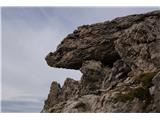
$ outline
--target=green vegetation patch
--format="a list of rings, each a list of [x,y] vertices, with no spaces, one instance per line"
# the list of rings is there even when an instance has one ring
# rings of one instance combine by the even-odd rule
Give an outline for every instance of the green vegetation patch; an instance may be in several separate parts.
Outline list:
[[[139,83],[142,83],[143,87],[144,87],[148,88],[152,86],[152,80],[153,78],[156,74],[156,72],[149,72],[147,73],[143,73],[139,75],[139,76],[135,78],[135,81]]]
[[[132,101],[135,97],[141,99],[139,100],[143,100],[150,97],[149,91],[150,90],[143,87],[138,87],[140,88],[133,89],[129,91],[129,92],[124,94],[120,93],[118,95],[115,99],[114,98],[115,102],[121,101],[120,102]]]
[[[149,89],[152,85],[152,80],[153,78],[156,74],[156,72],[150,72],[148,73],[143,73],[139,75],[139,76],[135,78],[135,83],[137,84],[141,84],[143,85],[139,87],[134,89],[129,89],[128,92],[127,90],[125,94],[119,93],[117,97],[113,100],[116,102],[121,101],[121,102],[132,101],[135,97],[141,100],[146,100],[148,102],[151,98],[151,96],[149,92]]]

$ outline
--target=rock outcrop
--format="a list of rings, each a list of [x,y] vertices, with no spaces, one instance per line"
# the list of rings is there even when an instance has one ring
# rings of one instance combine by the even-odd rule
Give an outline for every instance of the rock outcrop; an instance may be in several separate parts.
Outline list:
[[[154,11],[148,13],[131,15],[117,18],[111,21],[81,26],[76,30],[65,38],[60,44],[55,52],[50,52],[45,59],[49,66],[53,67],[71,69],[80,70],[82,74],[81,80],[76,81],[68,77],[62,87],[55,81],[51,84],[50,92],[43,108],[42,112],[160,112],[160,11]]]

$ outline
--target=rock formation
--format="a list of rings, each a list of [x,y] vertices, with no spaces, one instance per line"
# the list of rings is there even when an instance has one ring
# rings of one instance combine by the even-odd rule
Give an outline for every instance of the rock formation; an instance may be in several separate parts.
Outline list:
[[[50,52],[45,58],[48,65],[52,67],[61,68],[80,70],[83,74],[81,80],[77,81],[70,78],[67,78],[62,87],[55,81],[51,84],[50,92],[44,106],[42,112],[112,112],[160,112],[160,42],[160,11],[154,11],[148,13],[131,15],[123,17],[119,17],[111,21],[81,26],[72,33],[67,36],[60,44],[55,52]]]

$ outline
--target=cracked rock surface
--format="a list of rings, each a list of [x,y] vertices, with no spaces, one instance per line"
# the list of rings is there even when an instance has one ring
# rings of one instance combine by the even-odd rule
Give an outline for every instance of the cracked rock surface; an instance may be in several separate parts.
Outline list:
[[[51,52],[45,57],[47,64],[51,67],[81,70],[82,74],[81,80],[76,81],[71,78],[66,78],[63,86],[60,86],[55,80],[51,85],[50,91],[47,99],[45,102],[42,112],[112,112],[160,112],[160,11],[154,11],[143,14],[138,14],[115,18],[114,20],[88,25],[84,25],[79,27],[65,38],[63,40],[58,46],[56,52]]]

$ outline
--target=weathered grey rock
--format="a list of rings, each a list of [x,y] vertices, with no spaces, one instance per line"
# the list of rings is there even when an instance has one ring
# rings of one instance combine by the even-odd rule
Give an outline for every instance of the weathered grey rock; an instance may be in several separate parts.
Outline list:
[[[77,69],[81,68],[83,62],[87,60],[93,60],[100,61],[105,64],[111,66],[119,57],[118,53],[115,51],[113,41],[114,43],[114,35],[113,37],[111,33],[113,33],[116,29],[116,27],[114,31],[114,23],[106,22],[105,23],[101,23],[89,25],[82,26],[80,27],[71,34],[68,35],[61,43],[57,48],[56,52],[52,53],[51,51],[46,57],[46,60],[49,66],[54,67],[59,67],[71,69]]]
[[[48,98],[45,102],[44,108],[43,108],[42,112],[47,112],[48,109],[53,106],[57,103],[58,103],[58,97],[61,93],[61,89],[60,84],[59,84],[55,81],[53,81],[51,85],[50,91],[48,97]]]
[[[117,36],[119,36],[117,40],[115,42],[115,48],[123,60],[129,65],[130,65],[133,70],[137,69],[143,71],[153,71],[160,68],[160,35],[160,12],[156,11],[158,12],[155,12],[147,14],[143,17],[137,22],[133,24],[129,28],[118,32],[114,34]]]
[[[111,68],[110,73],[107,73],[104,80],[103,81],[103,87],[106,88],[114,86],[123,81],[128,77],[128,73],[131,71],[130,67],[125,64],[122,60],[117,60],[113,65],[112,70]]]
[[[102,84],[105,78],[105,77],[109,70],[110,69],[106,67],[99,61],[95,61],[91,60],[93,61],[85,61],[82,66],[80,70],[81,71],[83,75],[82,75],[80,83],[81,83],[81,94],[88,94],[95,93],[95,94],[97,93],[98,95],[97,90],[98,90],[102,88]]]
[[[154,103],[156,107],[156,112],[160,112],[160,72],[152,79],[154,80],[152,80],[154,85],[154,89],[153,93],[154,95]]]
[[[132,15],[117,18],[111,21],[81,26],[76,30],[70,34],[60,43],[55,52],[50,52],[46,57],[46,62],[52,67],[72,69],[76,69],[82,72],[81,80],[77,81],[68,77],[61,88],[58,83],[54,82],[52,83],[50,92],[44,106],[42,112],[160,112],[160,72],[159,74],[160,66],[160,11],[154,11],[149,13]]]
[[[67,78],[64,83],[63,87],[62,88],[62,92],[60,98],[63,100],[67,100],[73,97],[75,97],[79,95],[79,90],[80,92],[79,87],[79,81],[74,80],[70,78]]]

